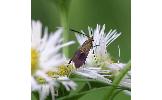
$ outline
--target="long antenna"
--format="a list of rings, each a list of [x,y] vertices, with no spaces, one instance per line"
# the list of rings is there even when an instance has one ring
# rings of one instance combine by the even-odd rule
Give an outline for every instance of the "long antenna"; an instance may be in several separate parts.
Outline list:
[[[89,36],[81,32],[77,31],[73,29],[68,29],[71,31],[81,34],[88,37],[89,39]]]

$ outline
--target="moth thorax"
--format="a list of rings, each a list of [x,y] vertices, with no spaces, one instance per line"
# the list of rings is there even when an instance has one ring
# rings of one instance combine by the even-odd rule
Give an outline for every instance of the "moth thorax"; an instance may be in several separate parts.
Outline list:
[[[92,47],[93,46],[92,41],[87,40],[87,42],[86,40],[80,49],[82,52],[87,52],[88,53]]]

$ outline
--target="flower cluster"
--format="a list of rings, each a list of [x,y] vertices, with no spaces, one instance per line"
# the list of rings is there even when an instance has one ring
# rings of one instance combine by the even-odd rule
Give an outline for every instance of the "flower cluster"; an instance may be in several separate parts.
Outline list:
[[[48,29],[46,27],[44,32],[42,32],[42,24],[38,21],[32,21],[32,22],[31,47],[31,87],[32,91],[38,91],[40,100],[45,100],[48,95],[51,94],[53,100],[55,99],[55,96],[58,96],[58,88],[60,85],[60,83],[65,87],[67,91],[70,91],[71,89],[75,90],[77,85],[74,81],[70,80],[69,75],[70,77],[71,73],[80,75],[89,78],[104,82],[104,83],[111,84],[113,81],[114,77],[118,75],[120,72],[125,66],[125,64],[118,61],[119,62],[114,62],[111,58],[109,53],[107,50],[108,46],[116,39],[122,34],[120,33],[119,33],[115,30],[111,30],[107,33],[105,33],[105,25],[101,26],[97,25],[96,29],[93,30],[92,28],[88,27],[89,34],[90,38],[92,35],[94,40],[93,42],[93,46],[90,50],[85,63],[82,67],[76,69],[74,65],[72,64],[67,64],[68,60],[60,51],[63,47],[68,46],[75,43],[73,42],[75,41],[70,41],[66,43],[61,43],[64,41],[61,37],[62,31],[63,33],[63,28],[60,28],[55,31],[57,32],[48,33]],[[130,88],[131,82],[131,72],[129,72],[121,82],[120,85],[126,87]],[[80,34],[76,34],[77,41],[78,41],[81,46],[82,44],[89,38]],[[120,49],[118,46],[119,50],[119,58],[120,56]],[[82,30],[81,33],[85,34]]]
[[[91,29],[93,28],[88,27],[89,34],[90,38],[92,35],[94,39],[93,44],[93,49],[90,50],[88,56],[86,60],[85,66],[84,68],[80,68],[76,71],[74,72],[77,74],[90,78],[105,82],[106,83],[111,84],[113,80],[114,77],[119,74],[119,73],[125,66],[125,64],[124,63],[120,63],[119,61],[115,63],[111,58],[109,53],[107,51],[108,46],[116,39],[122,34],[120,33],[119,33],[115,30],[111,30],[107,33],[105,33],[105,25],[102,26],[102,27],[99,25],[98,24],[95,30]],[[121,86],[124,86],[130,88],[131,78],[130,73],[128,73],[122,81],[121,84]],[[78,34],[76,34],[76,37],[80,45],[81,45],[85,42],[84,41],[88,39],[88,38],[82,35]],[[118,46],[119,50],[119,58],[120,56],[120,49]],[[84,34],[85,34],[82,30],[81,32]],[[97,45],[99,46],[96,46]]]

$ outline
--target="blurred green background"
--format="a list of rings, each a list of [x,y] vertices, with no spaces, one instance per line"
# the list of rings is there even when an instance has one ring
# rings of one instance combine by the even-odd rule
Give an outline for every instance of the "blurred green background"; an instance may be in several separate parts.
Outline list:
[[[121,61],[123,62],[127,62],[131,57],[131,9],[130,0],[71,0],[71,3],[69,13],[69,19],[70,27],[80,31],[81,30],[87,31],[87,26],[91,26],[91,27],[95,28],[97,24],[103,25],[104,23],[106,26],[106,32],[107,32],[111,29],[117,29],[118,32],[122,32],[122,35],[116,40],[107,48],[110,53],[114,58],[118,58],[118,51],[117,46],[119,43],[121,50]],[[31,0],[31,5],[32,9],[31,10],[32,16],[31,18],[35,20],[40,20],[43,24],[44,26],[48,26],[49,30],[49,31],[53,31],[57,29],[55,28],[60,26],[59,15],[58,11],[53,1],[47,0]],[[70,51],[71,56],[72,56],[78,46],[77,42],[75,45],[71,46]],[[70,37],[70,40],[75,40],[75,38],[74,34],[69,33]]]
[[[83,30],[87,33],[87,27],[89,26],[95,28],[97,24],[103,25],[104,23],[106,26],[106,32],[107,32],[111,29],[117,29],[118,32],[122,32],[122,35],[116,40],[107,48],[110,53],[114,58],[118,58],[118,50],[117,45],[120,45],[121,51],[121,59],[120,57],[121,62],[125,62],[126,63],[131,57],[131,1],[129,0],[71,0],[71,2],[69,12],[69,20],[70,28],[72,28],[76,30]],[[56,6],[52,0],[31,0],[31,19],[38,20],[40,20],[43,24],[43,25],[48,27],[49,31],[55,31],[57,26],[58,28],[60,25],[60,18],[59,13],[56,7]],[[70,46],[70,56],[72,56],[77,48],[78,48],[78,43],[74,44],[76,45]],[[120,98],[116,97],[116,100],[129,100],[130,98],[131,97],[120,96],[118,97]],[[70,33],[69,34],[70,36],[70,40],[76,40],[75,35]]]

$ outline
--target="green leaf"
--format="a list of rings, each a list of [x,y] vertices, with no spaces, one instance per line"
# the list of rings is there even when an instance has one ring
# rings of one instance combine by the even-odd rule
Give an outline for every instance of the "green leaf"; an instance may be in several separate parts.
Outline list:
[[[69,95],[69,91],[67,91],[65,87],[63,86],[65,85],[60,84],[59,88],[58,89],[58,94],[60,94],[56,97],[59,98],[60,97]]]
[[[112,99],[114,100],[131,100],[131,96],[130,95],[126,95],[126,93],[122,92],[121,92]]]
[[[38,93],[34,92],[32,92],[31,95],[31,100],[39,100]]]
[[[93,89],[94,90],[86,94],[77,100],[105,100],[105,97],[107,95],[107,92],[108,90],[107,89],[104,89],[105,87],[102,88],[98,88],[98,89]],[[106,88],[107,88],[107,87]]]
[[[59,100],[106,100],[104,98],[107,94],[108,90],[107,92],[108,89],[106,89],[111,87],[102,87],[100,88],[95,88],[88,91],[77,93],[73,95],[66,96],[58,99]],[[101,95],[98,95],[99,94]]]
[[[88,85],[90,85],[89,81],[86,81],[86,78],[79,75],[74,74],[70,76],[72,77],[70,79],[74,81],[77,85],[77,89],[70,92],[70,96],[72,94],[76,94],[77,93],[86,91],[90,90],[90,86]]]
[[[77,89],[70,92],[70,94],[74,94],[85,91],[87,90],[86,83],[84,82],[76,82],[77,86],[78,85]]]

